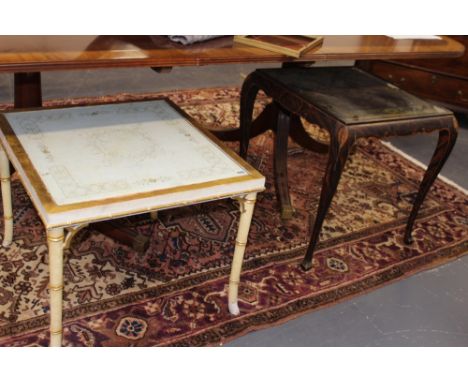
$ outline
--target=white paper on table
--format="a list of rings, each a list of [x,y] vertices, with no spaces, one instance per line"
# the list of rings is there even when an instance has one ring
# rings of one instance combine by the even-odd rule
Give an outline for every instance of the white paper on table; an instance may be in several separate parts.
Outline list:
[[[394,39],[411,39],[430,40],[439,40],[443,39],[439,36],[433,35],[386,35]]]

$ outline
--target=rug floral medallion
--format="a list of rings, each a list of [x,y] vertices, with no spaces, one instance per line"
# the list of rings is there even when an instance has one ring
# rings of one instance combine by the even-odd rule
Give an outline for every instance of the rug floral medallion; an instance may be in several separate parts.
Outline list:
[[[227,200],[160,212],[157,221],[145,216],[122,219],[122,223],[137,235],[151,236],[150,247],[144,252],[138,252],[103,235],[91,227],[82,231],[65,254],[64,269],[64,346],[97,346],[218,345],[247,332],[280,323],[314,309],[352,297],[419,271],[451,260],[468,252],[468,199],[465,194],[440,180],[436,181],[422,208],[414,230],[414,244],[403,244],[403,231],[423,170],[374,139],[359,140],[348,162],[323,228],[311,271],[303,272],[299,265],[306,249],[318,202],[326,155],[309,152],[291,144],[288,160],[291,198],[296,211],[294,218],[285,222],[280,219],[272,173],[273,134],[269,132],[252,139],[248,161],[267,177],[267,189],[259,195],[251,228],[240,284],[240,316],[231,316],[227,309],[227,285],[239,215],[236,202]],[[0,249],[0,346],[48,346],[48,257],[44,228],[19,180],[13,180],[15,234],[12,247]],[[181,91],[162,94],[126,95],[102,98],[49,102],[48,106],[138,100],[167,96],[209,129],[224,129],[238,127],[239,103],[238,88]],[[317,126],[307,125],[308,131],[318,139],[327,139]],[[262,96],[256,108],[257,114],[269,100]],[[227,144],[237,151],[237,143]]]

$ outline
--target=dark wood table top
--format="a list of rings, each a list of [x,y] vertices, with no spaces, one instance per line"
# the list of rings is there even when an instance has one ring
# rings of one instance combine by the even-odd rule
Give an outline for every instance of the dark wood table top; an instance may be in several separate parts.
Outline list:
[[[194,44],[186,47],[172,42],[165,36],[0,36],[0,72],[39,72],[47,70],[59,70],[122,67],[160,67],[205,65],[209,64],[279,62],[300,61],[393,59],[446,58],[462,56],[464,49],[463,45],[447,37],[440,40],[397,40],[384,36],[325,36],[323,44],[297,60],[280,54],[234,42],[232,36],[227,36],[201,43]]]

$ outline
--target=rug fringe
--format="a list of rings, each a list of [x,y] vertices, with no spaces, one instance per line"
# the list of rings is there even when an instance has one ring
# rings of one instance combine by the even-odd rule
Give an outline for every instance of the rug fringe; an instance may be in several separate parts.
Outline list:
[[[424,170],[427,169],[427,165],[426,165],[417,159],[411,156],[403,151],[399,149],[391,143],[387,141],[381,141],[382,144],[396,153],[400,155],[406,159],[410,161],[416,165],[424,169]],[[445,183],[455,188],[463,193],[468,196],[468,190],[446,177],[440,174],[437,177]]]

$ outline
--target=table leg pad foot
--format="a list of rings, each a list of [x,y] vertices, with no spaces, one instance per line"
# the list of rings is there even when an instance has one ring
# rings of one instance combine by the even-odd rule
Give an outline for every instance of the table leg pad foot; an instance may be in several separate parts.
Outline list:
[[[301,264],[301,269],[304,271],[309,271],[312,267],[312,261],[306,261],[304,260]]]
[[[228,307],[229,311],[232,315],[236,316],[240,314],[240,310],[237,302],[233,302],[235,303],[228,303]]]
[[[411,245],[413,243],[413,239],[410,233],[409,235],[405,235],[404,239],[404,243],[407,245]]]
[[[289,220],[293,218],[294,216],[295,211],[293,207],[292,206],[290,207],[283,207],[281,210],[281,219],[284,220]]]

